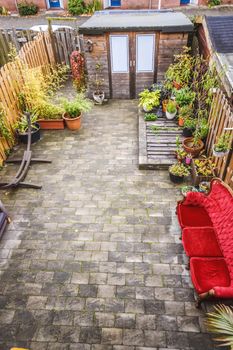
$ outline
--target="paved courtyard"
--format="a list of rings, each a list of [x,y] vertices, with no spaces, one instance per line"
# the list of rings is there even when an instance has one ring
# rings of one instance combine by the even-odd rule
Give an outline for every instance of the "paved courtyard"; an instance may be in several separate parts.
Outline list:
[[[195,309],[192,286],[185,265],[186,261],[179,238],[179,229],[175,214],[176,201],[180,198],[179,189],[170,183],[167,171],[138,171],[137,116],[137,105],[135,101],[113,101],[102,107],[95,107],[92,112],[83,119],[83,127],[80,132],[60,131],[43,132],[43,140],[33,146],[34,155],[53,160],[53,164],[32,166],[26,180],[44,185],[42,190],[21,189],[1,193],[1,198],[9,210],[12,220],[0,243],[1,269],[0,298],[0,350],[8,350],[12,345],[23,346],[32,350],[130,350],[173,349],[214,350],[213,345],[203,326],[204,312]],[[0,173],[3,178],[15,174],[15,166],[9,165]]]

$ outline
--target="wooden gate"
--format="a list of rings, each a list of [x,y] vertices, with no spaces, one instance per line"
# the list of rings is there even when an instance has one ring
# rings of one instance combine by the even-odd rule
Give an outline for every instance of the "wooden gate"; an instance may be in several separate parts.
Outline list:
[[[232,109],[228,101],[223,92],[219,89],[217,89],[214,94],[214,96],[210,112],[209,119],[210,130],[208,135],[206,147],[207,155],[212,157],[213,153],[213,147],[217,140],[219,136],[226,132],[231,135],[231,150],[228,155],[223,158],[214,157],[217,169],[217,176],[223,180],[233,189],[233,155],[232,151],[233,141],[233,114]]]

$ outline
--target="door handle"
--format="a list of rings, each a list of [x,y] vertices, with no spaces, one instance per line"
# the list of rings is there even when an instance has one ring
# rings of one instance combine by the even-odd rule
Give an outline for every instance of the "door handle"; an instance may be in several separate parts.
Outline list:
[[[132,67],[132,61],[130,59],[130,67]]]

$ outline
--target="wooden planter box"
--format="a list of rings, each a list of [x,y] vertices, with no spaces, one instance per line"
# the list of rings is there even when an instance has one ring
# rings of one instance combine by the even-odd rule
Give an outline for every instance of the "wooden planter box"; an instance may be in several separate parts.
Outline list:
[[[214,174],[211,176],[204,176],[197,174],[196,168],[194,162],[194,160],[192,160],[191,167],[192,176],[193,180],[193,184],[194,186],[198,186],[200,183],[200,182],[204,181],[209,182],[211,181],[214,176],[215,178],[215,174]]]
[[[38,121],[39,124],[41,129],[46,130],[60,130],[65,128],[64,122],[63,119],[59,119],[49,120],[42,119]]]

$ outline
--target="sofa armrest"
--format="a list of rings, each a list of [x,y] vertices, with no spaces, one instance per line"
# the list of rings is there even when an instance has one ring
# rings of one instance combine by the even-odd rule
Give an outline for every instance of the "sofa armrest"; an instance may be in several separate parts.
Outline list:
[[[213,288],[214,294],[215,297],[224,298],[233,298],[233,287],[229,286],[231,287],[218,287],[218,286]]]
[[[204,206],[204,201],[205,203],[206,198],[202,193],[198,192],[188,192],[185,198],[182,203],[183,205],[200,206]]]

